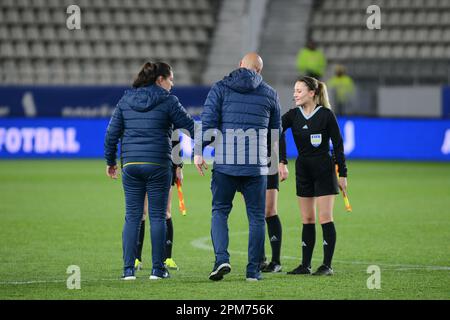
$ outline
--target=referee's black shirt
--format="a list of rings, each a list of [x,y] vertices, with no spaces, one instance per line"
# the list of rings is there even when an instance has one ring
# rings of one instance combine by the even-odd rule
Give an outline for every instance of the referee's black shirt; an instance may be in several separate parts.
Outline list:
[[[291,128],[298,153],[299,158],[305,157],[306,158],[329,154],[330,150],[329,142],[331,138],[336,159],[339,169],[339,173],[340,177],[347,177],[347,169],[346,165],[342,138],[337,120],[333,112],[328,108],[317,105],[310,115],[304,114],[302,107],[296,107],[290,110],[282,116],[283,135],[280,142],[280,159],[286,161],[286,143],[284,133],[288,128]]]

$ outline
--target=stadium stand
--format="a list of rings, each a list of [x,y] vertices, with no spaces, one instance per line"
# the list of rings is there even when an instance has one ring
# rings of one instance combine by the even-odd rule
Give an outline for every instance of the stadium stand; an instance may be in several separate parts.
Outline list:
[[[201,82],[201,75],[205,66],[204,59],[208,52],[218,10],[221,0],[82,0],[74,1],[66,0],[1,0],[0,5],[0,84],[129,84],[143,62],[149,59],[168,61],[175,69],[176,84],[195,84]],[[72,4],[77,4],[81,10],[81,30],[67,30],[66,20],[69,16],[65,9]]]
[[[347,66],[349,72],[357,81],[374,81],[385,84],[437,84],[449,82],[450,72],[450,0],[380,0],[376,1],[362,0],[324,0],[316,2],[317,6],[311,13],[310,26],[313,38],[324,52],[329,60],[329,65],[336,63],[341,63]],[[366,26],[366,21],[370,14],[365,11],[370,4],[377,4],[381,10],[381,30],[369,30]]]
[[[257,50],[263,56],[265,64],[263,72],[264,79],[278,90],[284,109],[291,105],[292,83],[298,75],[295,63],[298,50],[304,45],[309,33],[328,58],[328,70],[325,79],[329,78],[336,63],[346,65],[348,74],[356,81],[358,94],[358,112],[365,114],[376,114],[376,90],[381,85],[438,85],[450,82],[450,0],[378,0],[374,2],[366,0],[129,0],[1,0],[0,5],[0,84],[103,85],[128,85],[142,63],[147,59],[168,61],[175,68],[175,84],[210,84],[218,80],[236,65],[239,59],[246,51]],[[68,30],[66,26],[66,8],[74,2],[81,8],[81,30]],[[381,30],[369,30],[365,24],[370,14],[366,12],[368,6],[376,3],[381,9]],[[257,12],[251,9],[256,2],[262,8]]]
[[[245,53],[252,51],[258,51],[261,40],[263,26],[266,14],[266,8],[269,0],[227,0],[222,3],[216,24],[214,35],[212,41],[206,68],[203,77],[204,84],[212,84],[220,79],[238,65],[240,60]]]
[[[342,64],[346,66],[348,74],[354,79],[357,87],[357,100],[351,113],[371,115],[377,114],[377,94],[379,86],[403,85],[403,86],[440,85],[450,83],[450,0],[379,0],[375,1],[365,0],[272,0],[267,3],[266,15],[259,50],[264,58],[265,65],[263,73],[265,79],[278,90],[283,107],[288,109],[291,104],[292,84],[298,75],[295,64],[298,50],[305,46],[307,37],[310,33],[318,46],[325,54],[328,61],[325,80],[331,78],[335,64]],[[371,30],[367,29],[367,20],[370,15],[366,9],[373,4],[377,4],[381,10],[381,30]]]
[[[309,18],[313,5],[313,0],[277,0],[268,2],[266,12],[266,17],[260,43],[260,50],[261,54],[264,59],[264,66],[263,73],[264,79],[278,91],[283,111],[287,111],[292,104],[292,90],[293,84],[298,76],[296,65],[296,56],[299,49],[305,45],[305,41],[307,34]]]

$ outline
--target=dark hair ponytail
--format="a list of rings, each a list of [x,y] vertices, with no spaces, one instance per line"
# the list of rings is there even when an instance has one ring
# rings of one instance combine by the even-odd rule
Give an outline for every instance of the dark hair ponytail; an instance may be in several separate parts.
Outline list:
[[[164,79],[170,77],[172,69],[170,65],[166,63],[162,62],[155,62],[157,63],[150,62],[146,62],[142,67],[133,83],[133,87],[137,88],[154,84],[159,76],[163,76]]]

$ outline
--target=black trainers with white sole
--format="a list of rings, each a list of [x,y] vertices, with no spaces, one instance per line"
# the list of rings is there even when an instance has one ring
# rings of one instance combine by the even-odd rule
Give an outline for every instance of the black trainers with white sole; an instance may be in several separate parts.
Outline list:
[[[321,265],[312,275],[315,276],[330,276],[334,274],[334,272],[332,268],[325,265]]]
[[[267,259],[264,255],[264,258],[262,262],[261,262],[259,266],[259,270],[261,270],[261,271],[266,268],[268,268],[266,267],[270,264],[267,261]]]
[[[224,275],[230,273],[231,269],[231,265],[228,263],[223,263],[219,265],[214,267],[213,271],[210,273],[209,278],[210,280],[215,281],[219,281],[223,279]]]
[[[278,263],[272,261],[267,265],[266,265],[264,269],[261,269],[262,272],[267,273],[278,273],[282,271],[282,266]]]
[[[294,275],[311,275],[311,267],[307,267],[300,264],[298,267],[289,272],[287,272],[287,274]]]

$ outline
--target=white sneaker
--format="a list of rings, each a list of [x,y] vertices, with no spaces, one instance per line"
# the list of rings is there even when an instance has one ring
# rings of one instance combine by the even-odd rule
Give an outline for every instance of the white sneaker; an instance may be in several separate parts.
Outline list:
[[[246,278],[246,281],[252,282],[256,282],[260,280],[256,278]]]
[[[136,276],[127,276],[125,277],[120,278],[125,281],[136,280]]]
[[[255,282],[259,281],[263,279],[262,275],[259,273],[254,276],[250,276],[252,277],[247,276],[246,281]]]
[[[159,280],[163,279],[170,278],[170,275],[168,271],[166,270],[162,276],[150,275],[149,279],[152,280]]]

